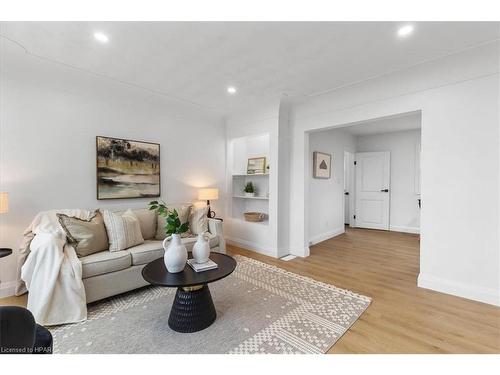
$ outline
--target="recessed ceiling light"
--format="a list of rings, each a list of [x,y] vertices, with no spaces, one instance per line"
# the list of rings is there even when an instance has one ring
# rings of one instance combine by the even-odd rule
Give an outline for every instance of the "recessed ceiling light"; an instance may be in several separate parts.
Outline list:
[[[414,26],[412,25],[406,25],[399,28],[397,34],[400,37],[405,37],[413,33],[414,29]]]
[[[101,32],[95,32],[94,34],[94,38],[98,41],[102,43],[107,43],[109,41],[109,37],[103,33]]]
[[[232,95],[236,94],[237,90],[235,87],[231,86],[230,86],[228,87],[227,88],[227,93],[231,94]]]

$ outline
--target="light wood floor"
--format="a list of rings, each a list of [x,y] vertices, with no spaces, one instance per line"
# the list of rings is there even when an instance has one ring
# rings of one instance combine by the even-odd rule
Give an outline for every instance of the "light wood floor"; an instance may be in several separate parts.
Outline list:
[[[330,349],[330,353],[500,353],[500,308],[418,288],[416,283],[419,267],[419,236],[408,234],[358,229],[348,229],[345,234],[313,246],[309,257],[296,259],[287,262],[267,257],[244,249],[229,247],[227,252],[243,255],[281,267],[290,271],[366,295],[374,299],[369,308],[345,335]],[[25,305],[26,297],[13,297],[0,300],[0,304],[12,304]]]
[[[352,228],[344,234],[311,247],[311,255],[306,258],[298,258],[287,262],[266,257],[247,250],[231,247],[230,252],[248,256],[280,267],[299,274],[371,297],[372,303],[361,317],[345,335],[330,349],[329,353],[500,353],[500,308],[419,288],[415,285],[419,270],[419,236],[410,234],[360,229]]]

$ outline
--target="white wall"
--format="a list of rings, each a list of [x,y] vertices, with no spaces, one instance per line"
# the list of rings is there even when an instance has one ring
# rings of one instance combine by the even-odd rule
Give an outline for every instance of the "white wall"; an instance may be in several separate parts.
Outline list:
[[[390,226],[390,230],[413,233],[418,233],[420,225],[420,211],[418,207],[418,191],[415,190],[415,182],[417,175],[417,147],[420,143],[420,129],[416,130],[401,131],[379,134],[360,136],[356,137],[357,147],[357,152],[365,152],[390,151],[391,155],[390,202],[390,214],[389,218]],[[412,120],[420,122],[419,116],[413,116]]]
[[[308,177],[309,189],[309,203],[308,207],[309,217],[309,243],[314,244],[322,241],[344,232],[344,215],[343,211],[344,193],[344,151],[356,152],[356,137],[348,133],[341,129],[331,130],[311,133],[309,137],[309,164],[312,165],[313,161],[313,152],[316,151],[327,153],[332,155],[332,175],[330,179],[317,179],[313,178],[312,170]]]
[[[294,107],[291,114],[291,147],[290,246],[293,253],[302,256],[308,255],[308,188],[303,183],[309,177],[309,131],[340,126],[347,123],[418,111],[422,113],[421,195],[423,203],[421,213],[421,252],[419,286],[485,302],[500,305],[499,264],[499,116],[498,112],[499,94],[499,43],[491,43],[391,74],[328,93],[308,100]]]
[[[3,41],[0,66],[0,191],[10,192],[10,213],[0,216],[0,246],[17,249],[22,233],[37,212],[47,209],[81,207],[145,207],[149,199],[106,201],[96,201],[95,136],[102,135],[161,143],[161,170],[162,198],[168,202],[191,201],[197,198],[197,187],[212,186],[221,188],[221,199],[212,205],[218,214],[223,214],[225,155],[225,136],[222,121],[217,116],[152,93],[28,56]],[[16,273],[16,252],[14,255],[0,260],[1,295],[11,294]]]

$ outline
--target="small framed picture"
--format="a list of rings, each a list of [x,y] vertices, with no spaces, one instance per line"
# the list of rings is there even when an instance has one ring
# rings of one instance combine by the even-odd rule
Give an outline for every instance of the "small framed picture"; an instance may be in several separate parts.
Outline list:
[[[331,178],[331,155],[326,153],[318,152],[313,152],[313,177],[320,179],[327,179]]]
[[[264,174],[266,170],[266,157],[258,157],[254,158],[250,158],[248,159],[247,168],[247,174]]]

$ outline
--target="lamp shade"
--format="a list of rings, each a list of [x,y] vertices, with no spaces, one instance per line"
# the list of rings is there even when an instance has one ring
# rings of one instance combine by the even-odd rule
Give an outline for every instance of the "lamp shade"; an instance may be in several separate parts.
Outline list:
[[[9,208],[8,201],[8,193],[6,192],[0,192],[0,213],[7,213]]]
[[[218,198],[218,189],[216,188],[202,188],[204,189],[200,189],[198,193],[198,199],[201,200],[217,200]]]

